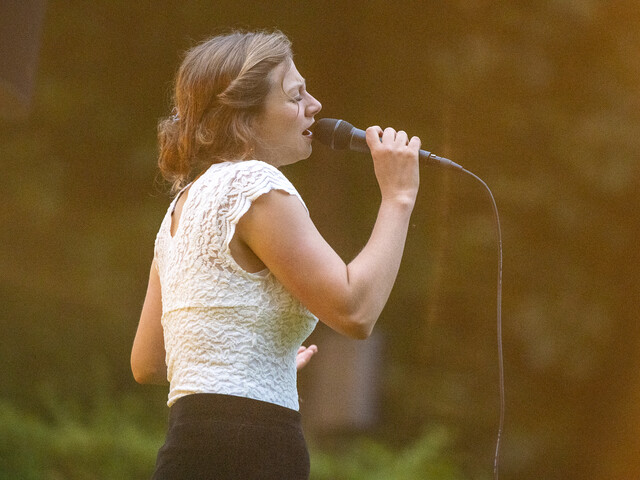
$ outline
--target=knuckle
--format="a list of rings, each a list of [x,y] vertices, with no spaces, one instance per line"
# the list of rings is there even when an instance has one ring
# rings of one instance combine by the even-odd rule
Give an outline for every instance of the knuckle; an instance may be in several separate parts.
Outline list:
[[[380,145],[380,150],[385,153],[393,153],[394,150],[392,145],[391,145],[387,143],[383,143],[381,144]]]

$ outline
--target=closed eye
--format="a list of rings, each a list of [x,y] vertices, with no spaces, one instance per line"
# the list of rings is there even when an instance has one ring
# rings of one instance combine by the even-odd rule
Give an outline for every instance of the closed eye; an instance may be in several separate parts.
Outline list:
[[[302,82],[297,84],[294,88],[290,89],[288,94],[289,98],[293,101],[298,102],[302,101],[306,92],[306,86],[305,82]]]

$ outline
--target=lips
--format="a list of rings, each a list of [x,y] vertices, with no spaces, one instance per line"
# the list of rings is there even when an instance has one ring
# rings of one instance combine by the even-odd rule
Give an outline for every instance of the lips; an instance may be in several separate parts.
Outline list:
[[[306,129],[302,134],[304,137],[308,138],[312,138],[313,134],[310,129]]]

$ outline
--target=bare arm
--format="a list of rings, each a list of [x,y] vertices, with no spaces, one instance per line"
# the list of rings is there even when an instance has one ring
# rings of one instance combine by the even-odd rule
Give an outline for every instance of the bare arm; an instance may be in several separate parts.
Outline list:
[[[370,239],[357,257],[347,265],[319,234],[304,208],[296,198],[279,191],[273,191],[258,198],[249,211],[239,222],[236,234],[264,263],[286,288],[322,321],[338,332],[354,338],[366,338],[371,332],[389,296],[397,275],[405,243],[410,216],[414,205],[419,183],[418,160],[419,138],[413,137],[409,143],[405,133],[386,128],[380,142],[379,136],[382,131],[378,126],[367,129],[367,140],[372,151],[374,166],[382,194],[381,206]]]
[[[163,332],[161,323],[162,309],[162,301],[159,277],[155,261],[151,266],[147,291],[140,319],[131,354],[131,366],[134,377],[138,383],[167,384],[167,369],[165,361],[165,352]]]

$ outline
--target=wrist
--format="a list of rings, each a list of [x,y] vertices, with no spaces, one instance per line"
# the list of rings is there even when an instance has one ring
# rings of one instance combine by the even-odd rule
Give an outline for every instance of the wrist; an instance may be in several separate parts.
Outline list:
[[[404,194],[406,195],[399,194],[389,197],[383,197],[380,205],[387,205],[393,208],[404,210],[408,212],[412,211],[414,207],[416,199],[416,195]]]

